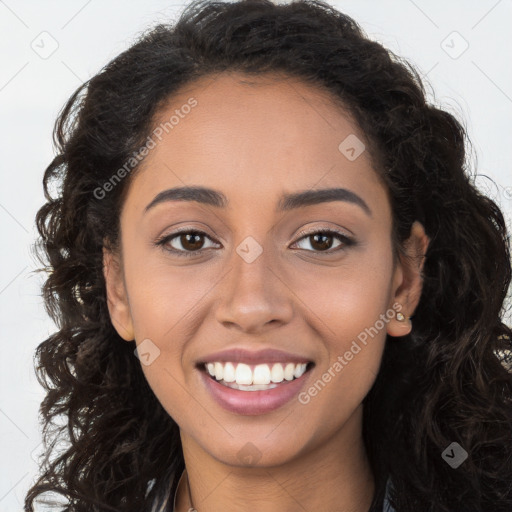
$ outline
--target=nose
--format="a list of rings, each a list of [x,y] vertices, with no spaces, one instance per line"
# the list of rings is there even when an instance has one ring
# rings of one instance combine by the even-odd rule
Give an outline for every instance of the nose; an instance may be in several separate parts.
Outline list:
[[[235,252],[229,265],[231,269],[227,274],[217,292],[219,296],[216,312],[216,318],[218,322],[229,328],[235,327],[244,332],[259,332],[266,329],[271,325],[277,326],[289,323],[293,315],[293,307],[291,287],[279,270],[272,257],[267,251],[263,251],[254,261],[246,260]]]

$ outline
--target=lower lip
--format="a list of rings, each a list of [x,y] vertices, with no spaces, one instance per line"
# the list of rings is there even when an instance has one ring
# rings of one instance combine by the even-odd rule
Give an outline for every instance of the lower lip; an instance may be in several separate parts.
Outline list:
[[[285,381],[274,388],[268,390],[252,391],[243,391],[231,388],[224,385],[213,379],[204,371],[199,370],[203,380],[208,390],[216,402],[225,409],[231,412],[244,415],[258,415],[268,413],[277,409],[285,404],[298,394],[300,390],[304,385],[311,370],[306,371],[302,376],[291,381]]]

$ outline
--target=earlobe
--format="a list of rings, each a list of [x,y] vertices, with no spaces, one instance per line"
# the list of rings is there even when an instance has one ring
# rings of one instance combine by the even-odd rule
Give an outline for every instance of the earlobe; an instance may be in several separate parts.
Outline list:
[[[390,336],[399,337],[404,336],[410,333],[412,329],[412,323],[410,318],[413,314],[420,300],[423,284],[422,272],[426,254],[430,240],[427,236],[421,223],[415,221],[412,226],[409,238],[404,242],[403,246],[405,255],[400,255],[400,260],[395,271],[393,286],[393,294],[392,301],[395,305],[396,316],[388,324],[387,332]]]
[[[107,297],[107,303],[112,324],[120,336],[126,341],[134,341],[134,335],[133,325],[122,272],[121,265],[117,256],[110,250],[105,247],[103,249],[103,271],[105,280]]]

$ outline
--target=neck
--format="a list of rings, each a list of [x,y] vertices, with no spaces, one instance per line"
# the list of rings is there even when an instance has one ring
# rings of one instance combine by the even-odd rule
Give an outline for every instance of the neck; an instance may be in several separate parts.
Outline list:
[[[261,467],[257,466],[245,467],[228,465],[206,454],[195,441],[182,432],[182,441],[186,472],[176,496],[176,512],[188,512],[192,510],[199,512],[237,512],[241,510],[257,510],[261,512],[295,512],[299,510],[315,510],[347,512],[368,512],[374,494],[374,480],[362,438],[362,408],[361,406],[334,437],[289,461],[278,466]]]

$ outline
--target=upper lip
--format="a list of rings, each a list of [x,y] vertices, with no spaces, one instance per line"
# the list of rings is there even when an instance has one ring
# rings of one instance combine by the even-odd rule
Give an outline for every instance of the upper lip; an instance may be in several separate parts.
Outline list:
[[[209,354],[201,358],[198,364],[218,362],[241,362],[254,364],[271,362],[272,363],[310,363],[311,359],[297,354],[291,353],[276,349],[269,348],[257,351],[252,351],[242,348],[234,348]]]

